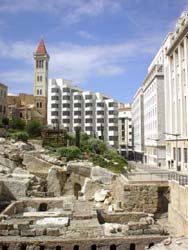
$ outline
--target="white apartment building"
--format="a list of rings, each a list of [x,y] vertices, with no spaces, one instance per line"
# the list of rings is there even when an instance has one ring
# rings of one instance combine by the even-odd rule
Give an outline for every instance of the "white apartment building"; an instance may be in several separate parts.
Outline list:
[[[184,171],[187,171],[188,167],[188,100],[188,13],[185,11],[177,21],[175,31],[172,33],[170,33],[164,45],[165,55],[164,65],[165,81],[165,100],[166,122],[166,132],[168,133],[166,136],[166,161],[168,168],[172,168]]]
[[[152,62],[148,69],[148,73],[145,79],[143,84],[144,114],[144,163],[149,164],[156,164],[157,166],[166,165],[165,158],[166,153],[165,142],[165,134],[164,136],[165,128],[165,115],[164,92],[164,78],[163,65],[164,61],[163,46],[161,48]]]
[[[132,134],[132,119],[131,110],[131,106],[132,105],[128,104],[120,107],[118,111],[118,149],[119,153],[129,159],[131,159],[133,158],[132,149],[133,151],[132,145],[133,147]]]
[[[144,114],[143,95],[143,91],[142,87],[140,87],[135,95],[133,99],[132,108],[132,116],[133,134],[133,151],[135,160],[142,161],[143,161],[144,147]]]
[[[75,129],[79,127],[81,131],[96,137],[100,139],[104,139],[110,146],[117,147],[118,145],[118,102],[110,98],[99,93],[88,91],[83,91],[78,87],[73,85],[71,81],[63,79],[49,79],[48,98],[48,125],[55,127],[62,127],[66,128],[70,132],[75,132]]]

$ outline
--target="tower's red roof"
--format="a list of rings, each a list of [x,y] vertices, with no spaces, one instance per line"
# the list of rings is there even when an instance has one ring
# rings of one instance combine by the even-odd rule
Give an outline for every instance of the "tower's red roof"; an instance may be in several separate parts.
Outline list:
[[[41,39],[39,43],[39,45],[36,51],[36,54],[40,55],[43,54],[47,54],[47,52],[43,39]]]

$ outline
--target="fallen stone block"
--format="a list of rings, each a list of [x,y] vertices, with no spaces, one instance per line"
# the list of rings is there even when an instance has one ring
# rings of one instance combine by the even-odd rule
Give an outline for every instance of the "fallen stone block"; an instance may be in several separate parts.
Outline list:
[[[28,237],[35,237],[36,236],[36,232],[35,229],[30,229],[32,230],[21,230],[21,236]]]
[[[47,236],[59,236],[60,234],[59,229],[57,228],[47,228],[47,234],[46,232]]]

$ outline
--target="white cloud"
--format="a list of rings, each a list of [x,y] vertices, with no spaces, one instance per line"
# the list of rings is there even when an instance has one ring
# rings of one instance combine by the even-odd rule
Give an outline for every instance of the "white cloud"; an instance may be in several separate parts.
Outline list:
[[[154,54],[160,43],[158,37],[151,39],[142,39],[125,42],[117,44],[82,45],[74,44],[65,44],[65,43],[46,45],[48,51],[50,55],[50,77],[57,78],[65,77],[73,80],[77,82],[86,82],[90,77],[97,76],[117,76],[125,73],[130,64],[131,60],[150,54]],[[37,45],[29,41],[17,42],[12,43],[0,40],[0,57],[10,61],[10,66],[14,68],[8,72],[0,73],[0,80],[8,84],[13,82],[16,86],[20,86],[17,84],[23,84],[22,87],[26,88],[26,85],[33,82],[33,53],[36,49]],[[23,63],[23,71],[20,70],[16,65],[17,61]]]
[[[120,8],[121,2],[126,0],[113,1],[115,0],[77,0],[73,1],[67,0],[44,0],[46,1],[38,0],[13,0],[15,1],[9,0],[1,0],[0,7],[0,12],[5,13],[31,12],[46,12],[56,14],[62,19],[62,16],[65,21],[70,23],[77,22],[84,16],[91,17],[95,17],[107,11],[114,11]]]
[[[79,30],[77,33],[82,39],[91,40],[95,39],[95,36],[92,34],[88,32],[83,30]]]

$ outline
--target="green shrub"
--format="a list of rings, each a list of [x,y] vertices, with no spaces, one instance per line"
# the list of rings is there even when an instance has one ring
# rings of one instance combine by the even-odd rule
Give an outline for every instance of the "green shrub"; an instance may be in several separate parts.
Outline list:
[[[25,126],[25,121],[22,119],[18,117],[14,117],[10,122],[10,128],[13,129],[20,130],[24,130]]]
[[[99,154],[99,155],[104,154],[107,149],[107,148],[106,144],[102,141],[98,139],[90,139],[89,142],[94,153]]]
[[[29,136],[27,132],[18,132],[14,133],[10,136],[17,141],[20,141],[27,142],[27,141],[29,138]]]
[[[43,128],[40,122],[36,120],[33,120],[29,122],[28,123],[26,126],[26,130],[30,137],[34,138],[36,137],[40,137],[41,135],[42,128]]]
[[[61,157],[65,157],[67,160],[68,161],[76,159],[79,159],[81,156],[81,152],[79,148],[75,146],[71,146],[67,147],[63,147],[59,149],[58,148],[58,153],[59,153]]]

